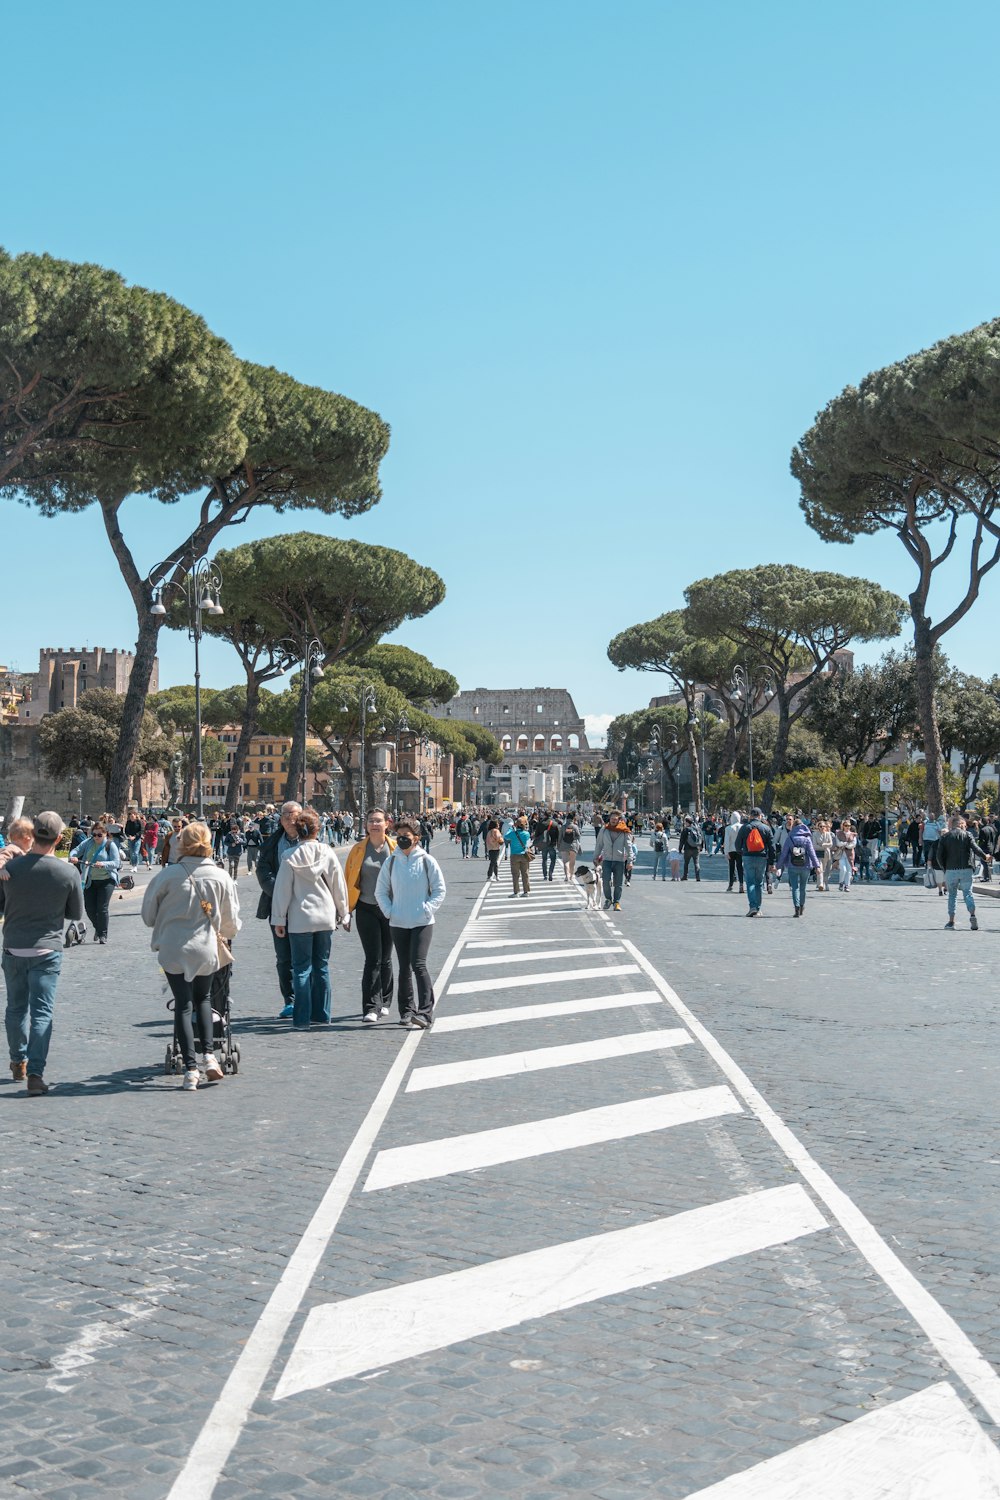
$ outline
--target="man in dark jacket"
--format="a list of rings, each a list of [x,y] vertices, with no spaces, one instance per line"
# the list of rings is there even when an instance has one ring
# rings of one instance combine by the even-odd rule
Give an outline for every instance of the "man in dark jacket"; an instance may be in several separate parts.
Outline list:
[[[682,882],[688,879],[689,866],[693,862],[696,882],[700,882],[700,854],[703,842],[700,830],[690,816],[685,816],[678,846],[683,855],[684,863],[683,867]]]
[[[760,808],[753,808],[749,821],[741,825],[736,841],[736,851],[742,858],[749,907],[747,915],[754,918],[760,915],[763,883],[767,872],[774,866],[776,855],[773,833],[770,824],[765,818]]]
[[[972,893],[973,871],[973,855],[978,856],[986,866],[989,859],[988,855],[976,842],[967,827],[966,820],[960,815],[953,815],[949,821],[949,831],[938,838],[937,855],[944,875],[948,901],[948,916],[945,928],[954,929],[958,890],[961,888],[966,907],[969,913],[971,930],[978,930],[974,898]]]
[[[83,900],[80,879],[75,869],[54,856],[64,826],[58,814],[48,810],[35,816],[31,849],[5,866],[0,887],[0,912],[4,917],[2,966],[7,992],[5,1023],[13,1081],[26,1081],[28,1094],[35,1097],[49,1092],[43,1078],[51,1037],[56,987],[61,968],[65,923],[83,918]]]
[[[297,846],[298,838],[295,821],[302,808],[298,802],[286,802],[281,808],[279,825],[263,844],[255,872],[261,889],[256,915],[258,919],[270,921],[273,893],[279,865]],[[279,938],[272,923],[270,929],[276,957],[276,964],[282,1007],[279,1018],[290,1018],[293,1013],[293,1000],[291,946],[287,931]]]

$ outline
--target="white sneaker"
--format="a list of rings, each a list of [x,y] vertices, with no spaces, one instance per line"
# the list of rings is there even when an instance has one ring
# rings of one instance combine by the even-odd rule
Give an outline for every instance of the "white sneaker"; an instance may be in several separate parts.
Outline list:
[[[185,1071],[182,1086],[183,1090],[197,1090],[199,1083],[199,1073],[197,1069]]]
[[[363,1014],[362,1019],[364,1023],[371,1024],[376,1022],[381,1012],[374,1010],[369,1010]]]
[[[218,1081],[224,1077],[224,1070],[213,1052],[204,1055],[202,1066],[208,1081]]]

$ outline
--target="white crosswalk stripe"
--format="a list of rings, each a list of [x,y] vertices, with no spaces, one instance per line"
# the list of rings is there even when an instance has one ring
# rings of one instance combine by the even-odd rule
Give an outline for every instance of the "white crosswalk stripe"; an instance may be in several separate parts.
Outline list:
[[[661,996],[655,991],[644,991],[578,998],[566,1001],[550,1002],[478,1012],[447,1014],[435,1020],[434,1035],[450,1032],[499,1025],[550,1019],[598,1011],[661,1003]]]
[[[693,1040],[683,1029],[649,1031],[509,1053],[416,1068],[412,1071],[405,1092],[414,1092],[492,1078],[518,1075],[529,1072],[579,1064],[687,1045]]]
[[[364,1187],[365,1192],[417,1181],[612,1141],[742,1111],[740,1104],[725,1085],[628,1101],[563,1115],[384,1150],[378,1154]]]
[[[745,1195],[648,1223],[573,1241],[444,1275],[316,1307],[310,1312],[277,1387],[275,1400],[559,1311],[678,1276],[826,1229],[826,1221],[800,1186],[790,1185]]]
[[[582,956],[592,956],[625,951],[620,944],[593,945],[511,955],[494,955],[460,959],[456,968],[477,967],[504,964],[547,961],[554,959],[558,960]]]

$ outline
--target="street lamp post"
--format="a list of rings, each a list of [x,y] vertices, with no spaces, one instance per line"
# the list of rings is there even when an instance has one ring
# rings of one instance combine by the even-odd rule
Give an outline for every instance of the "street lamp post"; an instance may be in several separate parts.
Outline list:
[[[303,667],[303,752],[301,801],[304,807],[307,801],[307,753],[309,719],[309,702],[312,687],[323,679],[324,675],[322,643],[316,638],[310,638],[304,645],[302,651]]]
[[[753,705],[755,697],[762,693],[767,701],[774,695],[773,680],[770,670],[765,668],[756,672],[739,663],[734,667],[732,675],[732,685],[735,697],[744,702],[747,725],[748,763],[751,808],[756,804],[753,760],[752,733]]]
[[[372,686],[362,683],[360,690],[360,744],[359,753],[360,795],[359,799],[360,823],[359,835],[363,835],[366,825],[365,743],[367,714],[376,710],[376,693]]]
[[[159,617],[167,616],[168,611],[163,601],[164,588],[172,587],[183,589],[188,611],[188,635],[194,644],[195,679],[196,795],[196,809],[199,822],[204,816],[203,781],[204,776],[202,734],[199,648],[202,634],[202,613],[216,617],[224,615],[220,600],[223,579],[216,565],[202,557],[195,560],[188,571],[178,579],[155,585],[147,578],[151,593],[150,614]]]

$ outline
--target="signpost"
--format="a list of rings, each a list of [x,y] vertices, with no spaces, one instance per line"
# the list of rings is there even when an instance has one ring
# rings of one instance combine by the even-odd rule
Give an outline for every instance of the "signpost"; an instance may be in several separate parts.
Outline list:
[[[889,794],[894,791],[894,773],[890,771],[880,771],[879,776],[879,786],[884,796],[884,834],[883,843],[887,848],[889,841]]]

